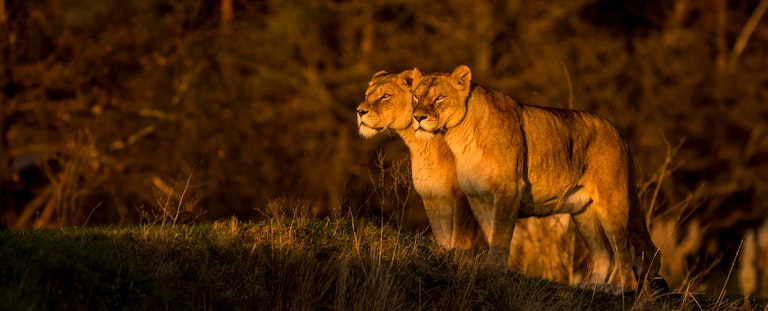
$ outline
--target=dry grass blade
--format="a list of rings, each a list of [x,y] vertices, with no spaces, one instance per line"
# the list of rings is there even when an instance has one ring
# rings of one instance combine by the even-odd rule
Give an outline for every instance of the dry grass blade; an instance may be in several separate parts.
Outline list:
[[[768,8],[768,0],[761,0],[742,29],[734,45],[729,58],[729,69],[734,69],[739,57],[740,57],[757,26]]]
[[[740,252],[743,244],[743,240],[742,240],[737,250],[729,270],[726,278],[722,286],[722,289],[716,300],[716,305],[721,305],[725,296],[725,292],[727,287],[728,282],[733,271]]]

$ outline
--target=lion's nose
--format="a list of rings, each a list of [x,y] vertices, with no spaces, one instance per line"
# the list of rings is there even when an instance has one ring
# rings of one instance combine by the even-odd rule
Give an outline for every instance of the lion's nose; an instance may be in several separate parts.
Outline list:
[[[427,115],[419,113],[415,113],[414,112],[413,117],[416,122],[420,122],[428,117],[427,116]]]
[[[364,115],[368,113],[370,111],[366,109],[359,108],[358,110],[357,108],[357,114],[362,117]]]

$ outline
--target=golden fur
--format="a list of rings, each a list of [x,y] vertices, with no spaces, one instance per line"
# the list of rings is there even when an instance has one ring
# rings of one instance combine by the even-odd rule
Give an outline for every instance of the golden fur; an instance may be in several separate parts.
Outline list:
[[[426,140],[415,138],[411,125],[412,116],[411,91],[412,71],[408,70],[398,74],[389,74],[383,71],[374,74],[365,93],[365,99],[357,108],[357,120],[360,134],[367,138],[387,129],[393,130],[399,134],[409,148],[414,188],[422,198],[435,240],[441,245],[452,248],[469,249],[483,239],[465,196],[459,188],[451,153],[441,136]]]
[[[516,218],[531,216],[541,217],[556,214],[570,214],[580,234],[590,250],[591,264],[588,283],[594,285],[607,285],[607,289],[628,289],[632,283],[630,279],[633,268],[638,284],[642,284],[647,272],[657,283],[652,286],[662,290],[667,285],[658,275],[660,256],[648,233],[642,209],[637,197],[632,160],[627,145],[617,130],[606,120],[586,112],[522,105],[498,91],[471,83],[471,70],[462,64],[449,74],[434,74],[427,76],[415,73],[413,92],[414,111],[412,124],[417,136],[427,139],[444,138],[454,157],[459,185],[468,197],[473,212],[490,244],[489,260],[500,265],[507,262]]]

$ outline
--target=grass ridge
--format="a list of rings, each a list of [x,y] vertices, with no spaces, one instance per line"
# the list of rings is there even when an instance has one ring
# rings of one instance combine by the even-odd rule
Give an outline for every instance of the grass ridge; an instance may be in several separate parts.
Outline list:
[[[497,271],[483,264],[481,254],[455,252],[439,248],[426,237],[418,234],[408,234],[364,220],[318,220],[275,218],[257,223],[244,223],[233,219],[196,225],[67,228],[54,230],[1,231],[0,239],[0,310],[91,309],[130,310],[138,309],[333,310],[600,310],[646,309],[663,310],[761,310],[761,303],[710,299],[702,296],[640,294],[621,297],[585,290],[538,278],[530,278],[514,273]]]

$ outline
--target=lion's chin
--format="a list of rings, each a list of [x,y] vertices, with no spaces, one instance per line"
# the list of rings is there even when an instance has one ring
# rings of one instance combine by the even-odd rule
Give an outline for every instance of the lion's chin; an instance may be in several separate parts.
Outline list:
[[[364,124],[360,124],[359,127],[359,133],[362,137],[367,138],[369,138],[379,133],[381,130],[370,127]]]
[[[422,128],[418,128],[420,129],[416,129],[415,133],[415,137],[416,137],[420,139],[430,139],[434,137],[435,135],[434,133],[426,130]]]

